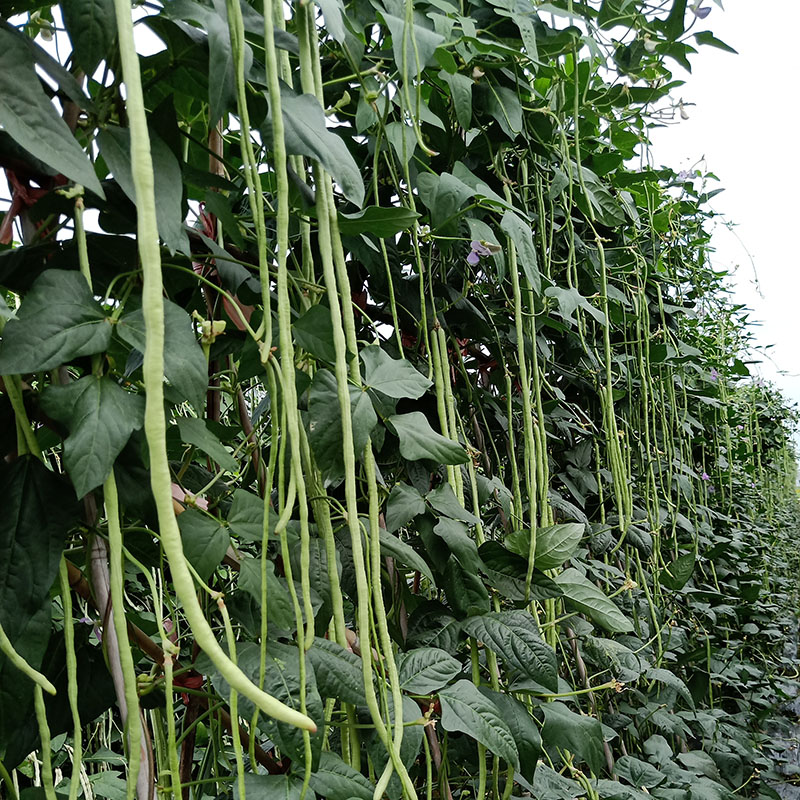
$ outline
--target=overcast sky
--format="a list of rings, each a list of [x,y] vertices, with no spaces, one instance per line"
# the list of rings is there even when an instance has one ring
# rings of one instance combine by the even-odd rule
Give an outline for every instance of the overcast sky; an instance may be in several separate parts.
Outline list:
[[[711,201],[712,207],[736,225],[733,234],[718,224],[713,240],[716,251],[712,259],[716,268],[737,268],[734,279],[736,300],[752,308],[751,319],[762,323],[755,331],[760,345],[773,345],[765,362],[758,369],[763,377],[776,383],[788,397],[800,404],[800,245],[795,237],[800,233],[800,162],[796,149],[799,115],[796,82],[799,47],[797,33],[800,27],[800,2],[793,0],[724,0],[725,11],[706,0],[712,11],[694,30],[708,29],[739,52],[738,56],[704,46],[692,60],[692,75],[676,67],[675,75],[687,81],[675,94],[694,106],[686,107],[689,119],[653,132],[653,162],[679,169],[700,168],[715,173],[726,190]]]

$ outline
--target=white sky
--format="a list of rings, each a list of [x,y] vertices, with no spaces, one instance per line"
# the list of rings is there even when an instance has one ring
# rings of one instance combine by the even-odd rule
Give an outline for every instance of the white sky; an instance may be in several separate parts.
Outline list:
[[[713,239],[715,268],[736,269],[734,300],[751,308],[750,320],[762,323],[755,331],[759,346],[773,345],[761,366],[751,368],[780,387],[787,398],[800,403],[800,248],[794,238],[800,231],[800,160],[794,151],[800,114],[795,86],[799,49],[797,33],[800,28],[800,2],[796,0],[725,0],[725,11],[706,0],[713,12],[693,30],[709,30],[740,53],[736,56],[705,45],[692,60],[691,76],[675,65],[674,76],[687,81],[675,94],[694,105],[687,108],[690,119],[653,132],[653,161],[679,170],[695,167],[717,174],[724,191],[710,202],[713,208],[735,224],[734,234],[718,223]]]

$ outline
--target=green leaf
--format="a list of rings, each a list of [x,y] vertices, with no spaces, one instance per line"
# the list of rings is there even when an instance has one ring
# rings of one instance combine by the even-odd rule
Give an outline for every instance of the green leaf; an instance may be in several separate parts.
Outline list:
[[[182,397],[189,401],[198,414],[203,411],[208,383],[208,369],[206,359],[193,328],[189,314],[170,300],[164,299],[165,331],[164,368],[165,376]],[[118,335],[127,343],[143,354],[145,347],[145,328],[142,310],[139,309],[120,318],[116,328]]]
[[[106,349],[111,337],[111,327],[101,306],[95,300],[84,277],[78,271],[46,270],[34,283],[16,313],[16,319],[12,319],[6,324],[0,349],[0,374],[19,374],[52,369],[78,357],[95,354]]]
[[[440,518],[434,529],[434,533],[441,538],[465,570],[477,575],[481,571],[483,566],[479,556],[476,541],[469,536],[467,527],[461,522],[446,518]]]
[[[419,572],[435,587],[436,583],[428,565],[424,558],[412,547],[387,531],[380,529],[380,538],[381,551],[392,557],[396,562]]]
[[[417,15],[414,22],[410,25],[403,19],[383,11],[382,15],[391,33],[395,67],[398,71],[403,81],[410,81],[419,76],[424,68],[432,61],[436,48],[445,42],[444,37],[418,23],[425,19]]]
[[[237,489],[234,493],[231,507],[228,517],[228,523],[234,534],[251,542],[261,543],[263,539],[264,509],[264,501],[256,495],[243,489]]]
[[[182,417],[177,420],[182,441],[199,449],[213,459],[223,470],[233,473],[239,473],[239,463],[227,450],[220,441],[207,427],[206,423],[203,419]]]
[[[687,4],[687,0],[673,0],[673,4],[669,14],[664,23],[664,29],[667,36],[674,41],[678,40],[684,32],[685,28],[685,19]]]
[[[319,766],[316,772],[311,775],[310,786],[319,796],[332,800],[372,800],[374,788],[367,778],[347,764],[337,755],[330,751],[324,751],[321,755]]]
[[[404,398],[419,399],[433,383],[412,366],[407,359],[393,359],[378,346],[367,346],[360,351],[360,357],[365,365],[364,384],[392,398]]]
[[[483,686],[478,690],[496,706],[503,720],[508,724],[519,752],[520,762],[520,773],[528,780],[533,779],[537,764],[542,754],[542,741],[538,725],[524,704],[511,695],[489,689]]]
[[[678,557],[665,566],[659,573],[659,579],[660,583],[670,589],[677,591],[683,588],[692,576],[695,566],[695,553],[692,551]]]
[[[570,800],[585,795],[583,788],[576,782],[561,775],[545,763],[540,763],[537,767],[534,777],[534,796],[539,800]]]
[[[694,34],[694,38],[699,45],[708,45],[723,50],[732,54],[738,55],[738,51],[733,48],[721,40],[717,38],[709,31],[705,31]]]
[[[412,127],[402,122],[392,122],[386,125],[385,131],[386,137],[394,150],[398,159],[405,165],[412,157],[418,144],[416,136]]]
[[[366,699],[362,666],[360,657],[338,644],[327,639],[316,637],[313,645],[307,652],[307,657],[313,664],[319,690],[323,697],[333,697],[345,703],[366,706]]]
[[[518,263],[522,268],[531,289],[538,294],[541,290],[541,278],[538,267],[538,260],[530,226],[516,214],[510,211],[506,211],[501,220],[500,226],[515,245]]]
[[[46,94],[36,72],[33,54],[16,32],[0,25],[0,125],[24,149],[73,181],[84,186],[103,199],[104,195],[91,163],[70,129]]]
[[[302,316],[293,323],[294,337],[299,345],[317,358],[332,364],[337,360],[333,341],[333,328],[330,316],[330,310],[322,304],[317,304],[308,309]]]
[[[111,53],[113,43],[116,37],[116,21],[113,0],[64,0],[61,5],[63,20],[72,44],[74,59],[86,74],[93,75],[100,61],[104,59]]]
[[[266,569],[266,590],[268,617],[268,624],[290,631],[294,631],[296,623],[293,605],[286,581],[275,574],[275,564],[271,561],[267,561],[265,565]],[[241,558],[238,582],[239,588],[250,595],[257,604],[261,607],[262,599],[262,559],[245,556]]]
[[[203,581],[207,581],[212,572],[220,565],[228,549],[230,541],[227,531],[218,521],[197,509],[188,508],[177,517],[183,543],[183,550],[186,557]]]
[[[308,411],[308,438],[323,479],[333,482],[345,476],[343,444],[342,420],[336,378],[329,370],[321,369],[316,374],[309,390]],[[357,387],[348,385],[355,458],[360,457],[377,422],[377,416],[367,393]]]
[[[477,689],[472,682],[463,679],[439,692],[442,711],[441,724],[445,731],[465,733],[483,745],[491,752],[501,757],[516,769],[519,770],[519,753],[512,733],[497,707]]]
[[[585,527],[583,523],[566,523],[538,529],[536,538],[535,565],[540,570],[554,569],[560,567],[576,553],[585,532]]]
[[[453,518],[474,526],[479,523],[478,518],[463,507],[456,497],[450,484],[445,482],[438,487],[428,492],[425,499],[438,514]]]
[[[545,722],[541,737],[548,747],[554,747],[571,752],[581,761],[586,762],[595,774],[600,773],[605,763],[602,724],[595,718],[576,713],[560,702],[553,702],[542,705]]]
[[[530,613],[524,610],[497,612],[467,619],[463,624],[463,630],[502,657],[509,667],[554,692],[558,690],[558,670],[555,652],[540,636],[536,623]]]
[[[245,783],[245,797],[257,797],[261,800],[302,800],[303,780],[294,775],[282,774],[268,775],[245,773],[244,777]],[[238,782],[234,782],[234,800],[244,800],[239,796]]]
[[[387,207],[369,206],[354,214],[347,214],[339,213],[339,230],[342,235],[355,235],[367,233],[379,238],[388,238],[413,227],[420,214],[402,206]]]
[[[430,459],[438,463],[455,465],[467,462],[469,457],[465,449],[459,444],[435,432],[422,412],[412,412],[392,416],[387,421],[399,438],[401,455],[409,461],[414,461],[422,459]]]
[[[645,673],[645,677],[652,681],[656,681],[672,688],[686,701],[690,708],[694,709],[695,705],[694,700],[685,682],[672,672],[666,669],[656,668],[651,668]]]
[[[634,786],[641,788],[653,788],[657,786],[665,780],[666,776],[662,773],[654,766],[637,758],[628,755],[620,757],[615,763],[614,768],[615,774],[626,780]]]
[[[498,123],[503,131],[509,139],[513,140],[523,130],[522,115],[522,107],[518,94],[505,86],[488,85],[485,92],[486,109]]]
[[[285,89],[280,96],[285,127],[286,151],[291,155],[301,155],[316,159],[330,174],[341,189],[345,197],[358,207],[363,205],[365,191],[361,173],[342,138],[332,131],[327,129],[325,114],[316,97],[310,94],[296,95]]]
[[[545,289],[545,296],[554,298],[558,305],[558,312],[566,322],[577,326],[577,322],[573,315],[576,309],[580,307],[600,323],[604,324],[606,320],[605,314],[594,306],[574,287],[570,288],[553,286]]]
[[[343,20],[343,16],[345,12],[342,0],[316,0],[323,14],[324,22],[326,31],[340,44],[344,44],[346,36],[346,30]]]
[[[468,130],[472,127],[472,90],[474,83],[471,77],[460,73],[450,73],[443,71],[438,74],[441,79],[445,80],[449,88],[458,123],[463,129]]]
[[[388,499],[385,516],[387,530],[391,533],[405,526],[415,517],[425,512],[426,508],[424,500],[416,489],[400,481],[392,489]]]
[[[31,644],[35,651],[35,637],[29,642],[19,636],[30,620],[41,613],[42,603],[49,598],[50,589],[58,573],[60,557],[66,542],[66,536],[77,513],[78,508],[67,481],[47,468],[34,456],[22,456],[8,464],[0,462],[0,484],[3,488],[3,502],[0,506],[0,621],[10,641],[27,660],[29,653],[33,667],[39,667],[44,648],[37,655],[28,648]],[[48,602],[45,619],[50,618]]]
[[[421,200],[431,212],[432,227],[436,228],[453,220],[461,207],[474,193],[473,189],[450,173],[445,172],[438,175],[425,172],[418,175],[417,184]]]
[[[96,796],[104,798],[107,800],[124,800],[127,796],[125,779],[118,773],[110,770],[107,770],[89,777],[92,789],[92,793]]]
[[[462,617],[484,614],[489,611],[489,595],[486,587],[478,573],[465,569],[453,554],[451,555],[444,567],[443,587],[447,598],[455,612]],[[436,644],[433,640],[429,644]]]
[[[183,224],[182,202],[183,182],[178,161],[166,143],[151,130],[150,135],[150,149],[153,162],[155,184],[156,214],[159,235],[172,254],[177,251],[190,254],[189,240]],[[99,132],[97,139],[100,151],[114,178],[131,201],[137,203],[131,165],[130,129],[113,126],[107,126]]]
[[[403,690],[413,694],[427,694],[438,691],[441,687],[448,683],[461,672],[462,666],[458,661],[443,650],[436,648],[419,648],[399,656],[397,665],[400,683]]]
[[[585,614],[602,627],[612,632],[623,633],[633,630],[633,626],[629,619],[625,617],[616,605],[603,592],[576,569],[571,568],[555,577],[555,581],[562,590],[566,599],[581,612]]]
[[[41,406],[49,416],[65,424],[69,432],[64,442],[64,462],[79,499],[103,483],[109,475],[116,459],[124,447],[133,431],[142,427],[144,420],[144,398],[126,391],[110,378],[91,375],[67,385],[50,385],[41,394]]]
[[[209,125],[214,126],[227,111],[236,106],[235,69],[231,47],[231,38],[228,26],[226,8],[224,0],[212,0],[212,4],[207,5],[189,0],[172,0],[165,7],[164,13],[171,18],[198,22],[207,30],[209,51],[208,66],[208,79],[210,112]],[[249,73],[252,62],[252,52],[248,44],[244,43],[245,75]]]
[[[0,506],[0,622],[13,647],[34,668],[40,668],[50,637],[50,620],[51,612],[50,589],[57,575],[61,556],[78,509],[68,482],[47,468],[34,456],[22,456],[9,463],[0,462],[0,484],[3,488],[3,502]],[[33,684],[4,657],[0,655],[0,752],[9,768],[15,767],[35,745],[22,736],[22,719],[33,717]]]

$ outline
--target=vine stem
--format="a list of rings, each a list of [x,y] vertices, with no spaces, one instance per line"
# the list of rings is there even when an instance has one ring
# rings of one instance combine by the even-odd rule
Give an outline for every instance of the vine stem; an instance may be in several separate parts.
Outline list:
[[[260,689],[231,661],[217,641],[195,594],[195,586],[184,555],[181,538],[172,503],[170,473],[166,449],[166,421],[164,413],[164,311],[160,253],[155,208],[154,176],[138,58],[134,42],[131,8],[127,0],[114,0],[122,70],[127,92],[127,109],[131,133],[131,158],[137,209],[137,243],[143,271],[142,303],[146,337],[143,372],[146,393],[145,434],[148,442],[151,486],[155,502],[163,547],[171,571],[173,584],[197,643],[206,653],[229,685],[252,701],[269,717],[314,732],[317,726],[309,717],[296,711]]]

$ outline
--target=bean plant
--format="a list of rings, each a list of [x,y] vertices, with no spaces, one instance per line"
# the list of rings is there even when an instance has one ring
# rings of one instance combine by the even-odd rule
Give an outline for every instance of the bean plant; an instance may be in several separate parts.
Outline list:
[[[782,703],[798,689],[796,667],[785,649],[798,597],[795,411],[772,386],[750,376],[754,347],[746,310],[732,302],[711,246],[716,175],[658,166],[649,150],[649,131],[688,114],[673,65],[688,66],[701,45],[732,50],[707,28],[722,4],[632,0],[267,0],[4,0],[0,22],[0,158],[9,190],[0,224],[0,481],[0,795],[15,800],[258,798],[304,800],[714,799],[773,798],[792,774],[790,754],[778,749]]]

